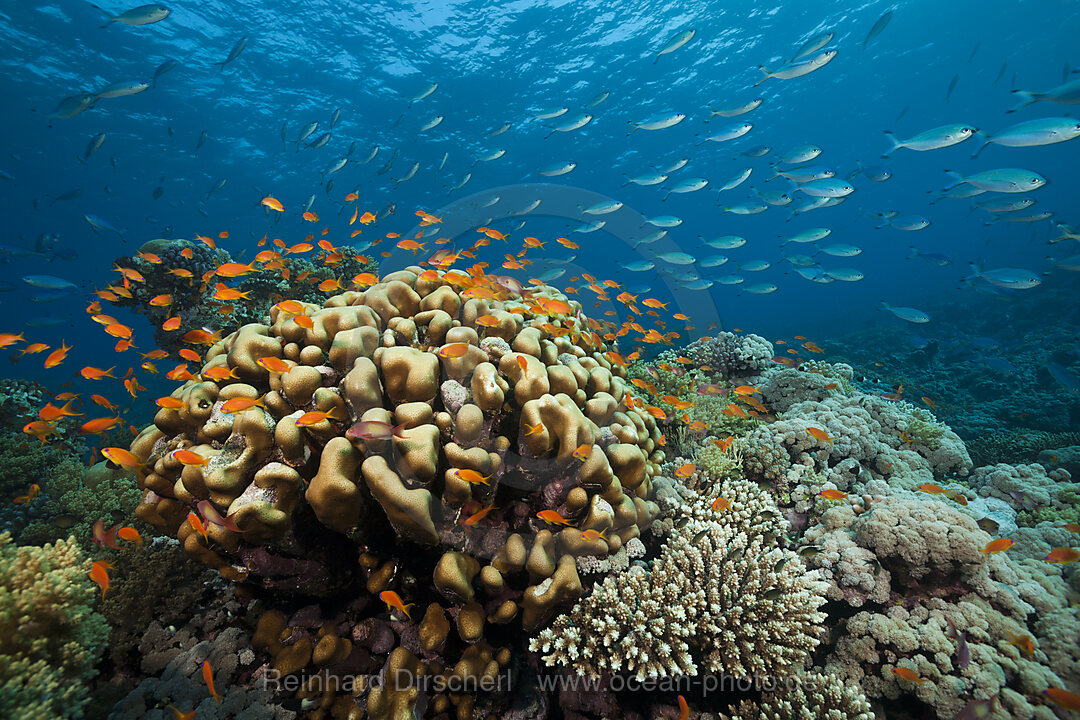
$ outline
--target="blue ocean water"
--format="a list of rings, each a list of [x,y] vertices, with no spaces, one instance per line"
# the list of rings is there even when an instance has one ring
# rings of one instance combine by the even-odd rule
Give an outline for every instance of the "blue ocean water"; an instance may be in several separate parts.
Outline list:
[[[105,13],[86,2],[11,2],[1,7],[6,108],[0,119],[4,244],[18,248],[49,247],[41,257],[4,257],[2,306],[12,333],[29,319],[28,340],[73,344],[82,361],[105,368],[117,364],[111,345],[82,312],[92,290],[118,278],[110,264],[151,238],[230,234],[219,246],[249,260],[264,233],[297,243],[312,228],[299,217],[308,197],[337,242],[346,237],[345,193],[357,191],[364,209],[397,208],[377,229],[405,233],[415,228],[415,208],[443,215],[464,245],[482,221],[511,234],[511,244],[488,247],[495,263],[526,234],[549,242],[530,269],[567,270],[556,286],[585,271],[652,294],[693,319],[689,336],[709,333],[710,322],[778,337],[801,333],[820,341],[868,326],[905,338],[913,327],[878,308],[880,301],[917,308],[958,304],[1000,314],[1007,305],[961,282],[975,259],[988,268],[1025,268],[1041,274],[1042,286],[1019,292],[1020,301],[1058,287],[1069,302],[1077,299],[1075,275],[1048,260],[1076,255],[1075,240],[1048,246],[1057,222],[1074,223],[1080,141],[1020,148],[991,145],[972,160],[978,139],[923,153],[902,148],[884,161],[887,128],[902,138],[945,124],[964,123],[990,134],[1022,120],[1065,115],[1074,107],[1040,101],[1009,115],[1013,89],[1047,90],[1071,79],[1080,9],[1071,2],[970,2],[787,3],[773,7],[732,3],[371,3],[172,3],[166,20],[148,25],[103,24]],[[1000,167],[1032,169],[1048,180],[1030,211],[1052,210],[1054,217],[1033,224],[996,221],[963,198],[928,203],[955,170],[963,175]],[[808,142],[823,150],[809,165],[831,167],[843,179],[863,165],[886,167],[893,175],[882,183],[857,174],[843,204],[792,216],[791,207],[811,198],[780,178],[766,183],[781,154]],[[781,238],[817,226],[833,232],[815,245],[850,244],[863,249],[858,257],[815,256],[822,270],[855,268],[865,279],[819,283],[801,278],[780,253],[803,253],[814,245],[781,244]],[[836,60],[801,78],[764,80],[757,66],[778,67],[808,39],[828,31]],[[148,81],[169,60],[177,64],[144,93],[106,98],[72,118],[48,117],[63,98],[125,81]],[[18,281],[31,273],[73,280],[81,292],[52,302],[29,302],[42,292]],[[722,208],[756,200],[753,190],[789,191],[794,203],[744,217]],[[931,220],[924,230],[876,229],[876,213],[890,210]],[[653,251],[728,256],[727,264],[707,268],[665,263]],[[636,218],[669,215],[683,220],[655,245],[629,247],[654,229]],[[626,178],[657,171],[685,157],[687,164],[658,186],[626,185]],[[573,208],[597,197],[626,203],[617,214],[586,216]],[[688,117],[667,129],[629,131],[636,122],[675,112]],[[693,176],[710,180],[705,189],[664,199],[666,187]],[[761,107],[737,118],[711,117],[710,109],[736,106],[756,98]],[[754,126],[742,137],[718,143],[702,140],[744,120]],[[55,381],[32,357],[22,360],[12,374]],[[911,246],[953,258],[945,268],[907,257]],[[715,251],[701,242],[727,234],[747,238],[741,248]],[[686,29],[696,33],[685,46],[658,57],[664,44]],[[667,274],[620,270],[614,262],[652,262]],[[265,194],[279,198],[288,210],[279,218],[257,204]],[[382,268],[394,270],[415,258],[393,247]],[[892,21],[865,47],[861,44],[874,22],[890,10]],[[754,169],[745,183],[719,194],[716,189],[745,168]],[[114,316],[148,337],[144,320],[118,309]],[[586,114],[593,119],[578,130],[552,133],[551,129]],[[572,161],[575,170],[546,178],[537,169]],[[95,231],[83,217],[89,212],[122,232]],[[571,230],[599,219],[611,226],[586,234]],[[84,160],[88,141],[105,132],[104,145]],[[247,44],[235,60],[217,67],[243,37]],[[295,142],[304,124],[320,123],[304,144]],[[766,260],[772,267],[752,273],[736,266]],[[769,295],[744,291],[754,283],[777,286]],[[773,151],[756,159],[741,154],[762,144]],[[940,309],[918,335],[933,338]],[[581,250],[569,251],[550,240],[568,236]],[[316,150],[304,146],[329,130],[329,142]],[[705,290],[688,290],[695,277],[717,283]],[[741,286],[716,282],[732,273],[746,278]],[[550,197],[527,215],[515,215],[540,197]],[[346,155],[344,170],[321,174]],[[418,130],[436,117],[445,118],[429,131]],[[397,183],[416,162],[416,177]],[[534,119],[565,107],[557,119]]]

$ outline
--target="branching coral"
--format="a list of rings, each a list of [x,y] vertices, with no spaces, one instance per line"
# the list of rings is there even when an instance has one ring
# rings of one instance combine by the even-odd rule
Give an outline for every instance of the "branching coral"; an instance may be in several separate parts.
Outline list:
[[[95,665],[105,645],[108,629],[105,620],[93,610],[95,590],[86,576],[89,566],[72,539],[41,547],[16,547],[8,533],[0,536],[0,716],[14,720],[43,720],[81,717],[89,696],[88,682],[96,675]]]
[[[814,572],[807,572],[796,554],[776,547],[778,514],[765,495],[745,481],[728,481],[714,487],[714,498],[705,497],[682,507],[691,521],[671,536],[650,570],[636,566],[597,585],[592,594],[544,630],[529,646],[550,664],[565,665],[588,676],[627,671],[641,677],[696,675],[700,669],[739,677],[774,675],[800,665],[818,642],[818,627],[825,615],[818,612],[825,587]],[[712,510],[716,497],[731,503],[728,510]]]
[[[857,685],[847,683],[840,677],[831,673],[812,670],[783,678],[776,689],[766,687],[759,702],[747,701],[742,702],[730,720],[874,720],[875,716],[868,701]]]

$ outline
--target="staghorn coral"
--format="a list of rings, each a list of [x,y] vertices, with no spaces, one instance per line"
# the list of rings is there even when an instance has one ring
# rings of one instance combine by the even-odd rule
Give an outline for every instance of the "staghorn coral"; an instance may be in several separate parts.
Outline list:
[[[1055,449],[1080,444],[1080,432],[1052,432],[1041,430],[1020,428],[990,433],[981,434],[968,440],[967,446],[973,461],[978,466],[1002,463],[1028,463],[1036,461],[1042,451]]]
[[[866,697],[857,686],[846,683],[838,675],[814,669],[782,678],[778,688],[764,688],[761,701],[743,701],[731,717],[720,716],[729,720],[874,720],[875,716]]]
[[[806,571],[797,555],[774,545],[781,526],[778,513],[766,495],[744,480],[731,480],[717,484],[709,494],[690,494],[680,509],[690,520],[682,530],[672,534],[649,570],[638,565],[595,586],[593,593],[539,634],[529,645],[550,665],[565,665],[582,674],[595,677],[605,673],[632,672],[639,678],[698,674],[700,670],[739,677],[773,675],[800,665],[818,642],[818,624],[826,617],[816,609],[823,603],[824,586],[815,573]],[[729,510],[714,511],[711,504],[719,496],[731,503]]]
[[[106,622],[92,607],[96,591],[85,576],[90,567],[72,538],[42,547],[16,547],[7,532],[0,535],[0,716],[14,720],[48,720],[52,718],[81,718],[89,697],[88,683],[96,674],[95,664],[104,648],[108,630]]]
[[[699,365],[705,365],[725,379],[740,378],[749,378],[772,366],[772,359],[774,352],[772,344],[763,338],[753,334],[738,336],[724,330],[711,339],[699,339],[685,348],[685,355]]]

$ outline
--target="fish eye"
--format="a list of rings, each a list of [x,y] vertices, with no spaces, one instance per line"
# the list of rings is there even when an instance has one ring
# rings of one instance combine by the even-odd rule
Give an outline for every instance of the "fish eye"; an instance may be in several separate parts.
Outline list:
[[[1037,184],[1039,183],[1039,179],[1034,177],[1030,179],[1030,182],[1033,184]]]

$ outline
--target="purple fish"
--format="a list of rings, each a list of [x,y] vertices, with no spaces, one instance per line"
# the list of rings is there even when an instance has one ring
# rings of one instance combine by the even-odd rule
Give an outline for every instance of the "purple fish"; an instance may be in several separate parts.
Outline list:
[[[350,438],[366,440],[386,440],[392,437],[404,438],[403,432],[407,423],[403,423],[397,426],[392,426],[388,423],[377,421],[360,421],[355,424],[346,432],[346,436]]]
[[[999,697],[996,693],[994,696],[984,700],[974,700],[967,704],[956,716],[955,720],[978,720],[991,717],[994,711],[994,706]]]
[[[966,669],[970,663],[970,653],[966,639],[966,631],[960,631],[958,639],[958,666],[962,669]]]

